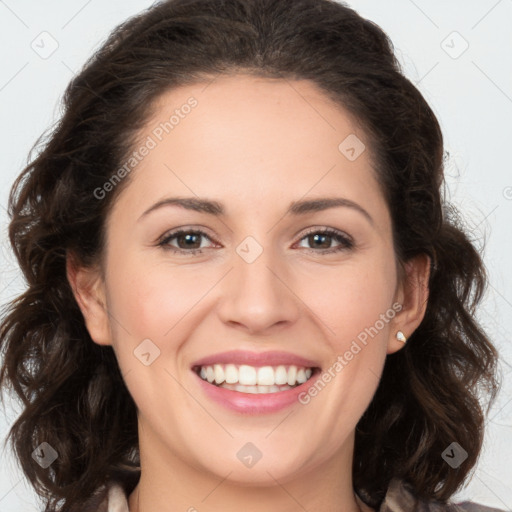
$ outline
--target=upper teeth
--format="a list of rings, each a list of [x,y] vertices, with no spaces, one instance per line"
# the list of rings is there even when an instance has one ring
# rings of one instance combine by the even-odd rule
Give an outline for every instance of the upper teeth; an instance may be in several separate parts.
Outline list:
[[[215,364],[210,366],[202,366],[199,373],[201,377],[211,383],[222,384],[222,383],[248,385],[287,385],[292,386],[306,382],[312,376],[312,369],[292,365],[287,367],[280,365],[276,367],[269,366],[255,367],[247,365],[221,364]]]

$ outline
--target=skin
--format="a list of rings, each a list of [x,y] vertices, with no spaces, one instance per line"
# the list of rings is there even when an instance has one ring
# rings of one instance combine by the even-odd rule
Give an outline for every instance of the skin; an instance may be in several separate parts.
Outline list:
[[[132,171],[107,220],[107,242],[100,269],[81,267],[68,258],[68,276],[94,343],[113,346],[128,389],[137,404],[142,475],[139,484],[129,498],[130,512],[197,510],[203,512],[244,510],[250,512],[313,510],[320,512],[370,510],[354,493],[351,474],[355,428],[376,390],[386,357],[404,346],[394,337],[399,329],[409,337],[423,319],[428,295],[428,257],[419,257],[405,264],[406,279],[399,278],[389,211],[374,174],[367,137],[343,108],[333,103],[311,82],[275,80],[236,75],[166,92],[159,99],[151,119],[140,135],[141,142],[192,95],[199,103]],[[364,329],[374,325],[397,302],[402,308],[308,405],[296,404],[279,412],[248,417],[208,400],[190,369],[192,363],[205,356],[233,349],[256,351],[283,350],[318,361],[323,369],[330,367]],[[338,196],[357,203],[372,219],[371,223],[357,208],[337,207],[301,215],[284,214],[291,201]],[[222,217],[170,205],[142,214],[160,200],[176,196],[206,198],[221,202],[226,210]],[[179,227],[204,230],[208,235],[197,238],[203,252],[192,255],[182,238],[169,241],[167,250],[157,244],[160,237]],[[353,238],[352,249],[329,237],[317,243],[306,235],[310,227],[321,233],[327,226]],[[352,162],[337,147],[349,134],[355,134],[368,148]],[[235,455],[247,441],[257,446],[264,456],[251,469],[244,466]],[[161,352],[149,367],[141,363],[132,352],[148,337]],[[235,251],[247,236],[253,237],[264,251],[250,264]],[[182,249],[183,254],[174,254],[169,246]],[[324,251],[341,246],[343,251],[328,253]]]

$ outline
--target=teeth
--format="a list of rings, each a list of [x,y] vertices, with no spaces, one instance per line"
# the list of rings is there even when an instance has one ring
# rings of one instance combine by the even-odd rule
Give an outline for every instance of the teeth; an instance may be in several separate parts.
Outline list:
[[[264,394],[273,393],[290,389],[293,387],[287,385],[283,385],[279,386],[275,385],[271,386],[260,385],[256,386],[246,386],[239,384],[230,384],[224,383],[219,386],[220,387],[227,389],[244,393],[255,394]]]
[[[227,364],[225,368],[225,377],[226,383],[228,383],[233,384],[238,382],[238,370],[235,365],[231,364]]]
[[[288,371],[288,376],[287,381],[288,385],[292,386],[296,384],[297,380],[296,378],[297,376],[297,367],[295,366],[291,366]]]
[[[285,388],[288,389],[306,382],[312,375],[312,369],[293,365],[286,367],[282,365],[275,367],[270,366],[254,367],[248,365],[220,364],[215,364],[211,366],[204,366],[200,368],[199,374],[202,379],[229,389],[239,390],[248,393],[265,393],[281,391]],[[240,389],[236,389],[237,385]]]
[[[275,372],[275,384],[278,385],[282,385],[287,384],[288,378],[288,374],[285,367],[281,365],[282,366],[278,366]]]
[[[222,366],[218,364],[217,364],[215,365],[214,366],[214,371],[215,381],[218,385],[219,384],[225,381],[225,375],[224,370]]]
[[[258,385],[266,385],[270,386],[275,384],[274,369],[269,366],[265,366],[259,368],[257,372],[257,377]]]
[[[306,377],[305,370],[303,369],[299,369],[297,373],[297,381],[301,384],[307,381]]]
[[[243,385],[248,386],[257,384],[257,373],[255,368],[247,365],[241,365],[239,368],[239,375],[238,382]]]

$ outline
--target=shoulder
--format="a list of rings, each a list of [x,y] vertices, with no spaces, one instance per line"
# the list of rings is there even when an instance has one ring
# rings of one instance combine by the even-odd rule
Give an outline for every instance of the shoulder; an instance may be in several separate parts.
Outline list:
[[[135,487],[140,477],[140,470],[119,470],[103,485],[78,509],[75,509],[71,512],[129,512],[128,501],[128,497]]]
[[[105,512],[129,512],[128,501],[128,495],[126,491],[123,486],[118,483],[114,482],[109,486],[108,493],[105,505],[106,505]]]
[[[129,469],[125,470],[119,470],[106,485],[107,493],[103,504],[105,508],[105,512],[129,512],[128,501],[128,497],[136,486],[140,478],[140,470]],[[102,510],[97,512],[104,512]]]
[[[455,503],[451,502],[446,503],[433,500],[428,502],[418,499],[409,485],[403,481],[398,479],[393,479],[390,483],[389,487],[383,502],[380,507],[378,512],[476,512],[506,512],[504,510],[488,507],[478,503],[468,502]]]

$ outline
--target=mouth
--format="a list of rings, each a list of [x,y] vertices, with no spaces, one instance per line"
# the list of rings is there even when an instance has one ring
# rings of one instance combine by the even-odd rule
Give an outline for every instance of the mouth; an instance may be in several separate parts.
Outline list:
[[[192,363],[191,370],[196,376],[199,388],[206,398],[226,409],[239,414],[256,415],[278,412],[298,404],[300,395],[307,390],[322,373],[318,362],[289,352],[279,351],[258,352],[243,350],[233,350],[227,352],[212,354]]]
[[[193,366],[193,371],[204,381],[213,386],[245,394],[267,394],[283,392],[296,388],[307,382],[320,371],[320,367],[315,367],[295,365],[276,365],[254,366],[246,364],[221,363],[204,365]]]

